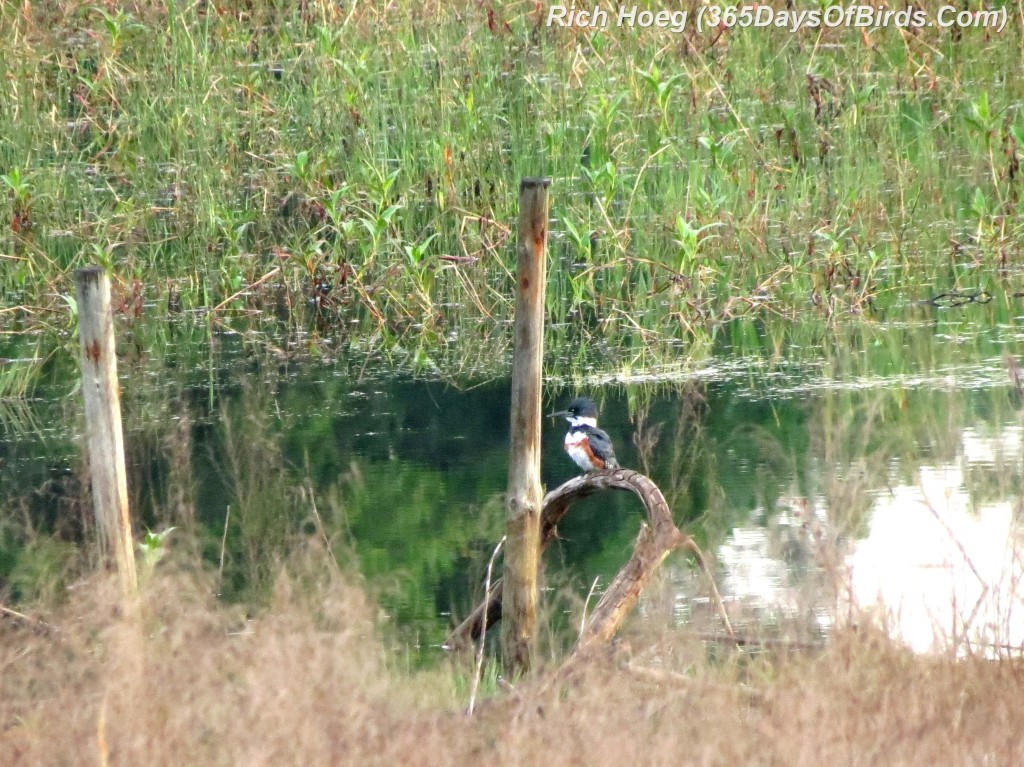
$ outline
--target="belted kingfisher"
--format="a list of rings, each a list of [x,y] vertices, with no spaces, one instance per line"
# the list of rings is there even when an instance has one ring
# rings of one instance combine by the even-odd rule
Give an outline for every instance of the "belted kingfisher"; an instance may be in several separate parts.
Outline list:
[[[593,400],[583,397],[574,400],[566,410],[553,413],[548,417],[564,417],[569,421],[570,427],[564,439],[564,449],[572,460],[586,472],[608,469],[619,468],[613,449],[609,435],[597,427],[597,408]]]

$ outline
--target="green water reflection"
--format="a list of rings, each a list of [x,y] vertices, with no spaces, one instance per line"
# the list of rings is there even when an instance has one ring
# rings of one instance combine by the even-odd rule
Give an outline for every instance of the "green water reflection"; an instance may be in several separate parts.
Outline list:
[[[839,596],[827,569],[867,556],[858,550],[904,491],[921,484],[922,471],[955,468],[966,514],[1003,503],[1009,520],[999,530],[1016,530],[1022,473],[1020,450],[996,448],[1020,433],[1019,403],[1008,385],[1001,353],[1014,350],[1014,328],[988,308],[990,324],[956,318],[801,334],[791,326],[776,340],[765,327],[755,351],[729,344],[700,365],[672,359],[638,373],[623,366],[551,376],[544,403],[553,410],[579,392],[594,395],[622,465],[642,470],[662,487],[680,525],[689,529],[718,560],[721,584],[737,621],[812,636],[829,628]],[[485,562],[502,531],[508,438],[508,382],[504,377],[423,375],[349,350],[328,360],[274,353],[228,332],[205,354],[187,338],[121,361],[131,492],[140,525],[194,530],[196,553],[211,571],[218,570],[224,540],[221,594],[228,600],[256,599],[270,587],[284,552],[297,541],[328,541],[339,562],[356,564],[406,644],[435,654],[453,616],[464,615],[480,592]],[[12,600],[26,595],[88,535],[88,514],[81,503],[80,408],[70,354],[52,353],[31,398],[5,402],[0,448],[3,518],[0,533],[0,584]],[[549,581],[584,595],[595,576],[607,584],[627,556],[642,519],[638,503],[623,494],[609,494],[581,503],[560,527],[560,539],[547,556]],[[668,562],[669,621],[686,620],[702,589],[681,557]],[[550,489],[576,471],[561,449],[564,421],[547,421],[543,441],[543,480]]]

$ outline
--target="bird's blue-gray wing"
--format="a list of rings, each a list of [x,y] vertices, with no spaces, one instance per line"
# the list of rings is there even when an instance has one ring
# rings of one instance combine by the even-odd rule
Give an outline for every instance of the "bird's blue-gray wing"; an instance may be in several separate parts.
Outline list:
[[[610,437],[606,432],[598,428],[594,428],[589,431],[589,442],[594,452],[604,460],[607,468],[618,468],[618,464],[615,456]]]

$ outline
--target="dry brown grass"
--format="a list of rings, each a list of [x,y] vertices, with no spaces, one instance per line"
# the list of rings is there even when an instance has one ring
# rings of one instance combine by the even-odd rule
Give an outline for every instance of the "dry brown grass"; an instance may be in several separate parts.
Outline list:
[[[621,648],[563,675],[543,671],[514,690],[485,700],[472,719],[464,714],[445,671],[413,673],[395,671],[374,622],[374,609],[355,580],[313,577],[308,572],[281,578],[272,606],[255,619],[207,598],[211,585],[186,576],[157,575],[148,588],[141,635],[118,613],[116,583],[97,581],[81,588],[50,618],[61,630],[42,635],[9,620],[0,622],[0,765],[11,765],[554,764],[568,765],[685,764],[760,765],[1011,765],[1023,761],[1024,710],[1018,703],[1023,667],[1016,662],[917,658],[875,633],[843,633],[822,654],[704,662],[700,643],[669,631],[634,652]]]

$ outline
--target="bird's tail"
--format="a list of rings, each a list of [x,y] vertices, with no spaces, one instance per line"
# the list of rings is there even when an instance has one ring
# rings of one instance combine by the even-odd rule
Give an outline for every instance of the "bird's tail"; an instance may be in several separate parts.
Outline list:
[[[605,465],[605,469],[617,469],[621,468],[616,459],[613,457],[606,460]]]

